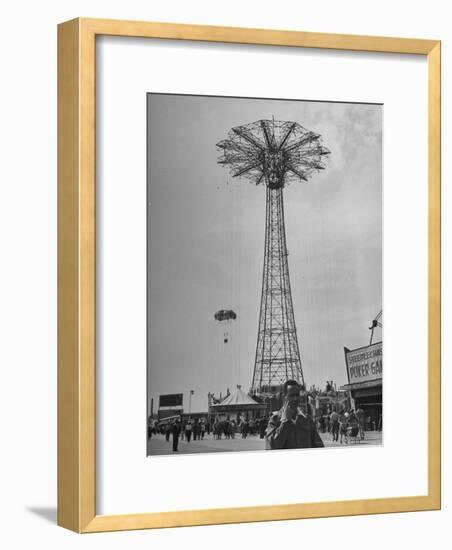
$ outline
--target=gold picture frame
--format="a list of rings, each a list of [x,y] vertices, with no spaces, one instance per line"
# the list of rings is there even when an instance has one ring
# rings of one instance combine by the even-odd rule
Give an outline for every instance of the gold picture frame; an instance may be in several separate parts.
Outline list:
[[[441,500],[440,409],[440,156],[441,135],[440,114],[441,43],[437,40],[426,40],[285,31],[80,18],[62,23],[58,29],[58,525],[82,533],[137,529],[294,519],[439,509]],[[96,267],[95,230],[95,167],[96,163],[95,132],[96,37],[100,35],[281,46],[408,54],[427,56],[428,66],[428,430],[428,494],[422,496],[262,506],[103,516],[96,513],[96,468],[95,271]]]

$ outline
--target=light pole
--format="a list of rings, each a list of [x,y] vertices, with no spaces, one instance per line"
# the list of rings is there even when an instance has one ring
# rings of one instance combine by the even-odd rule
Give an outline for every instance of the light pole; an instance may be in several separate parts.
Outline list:
[[[190,390],[189,395],[189,420],[191,420],[191,397],[194,393],[194,390]]]

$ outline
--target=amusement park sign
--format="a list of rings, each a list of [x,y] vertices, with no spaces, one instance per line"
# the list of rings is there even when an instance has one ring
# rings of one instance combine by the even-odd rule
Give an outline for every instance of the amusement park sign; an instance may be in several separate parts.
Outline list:
[[[350,384],[380,379],[382,378],[383,368],[382,341],[371,345],[353,350],[344,347],[345,356],[348,376]]]

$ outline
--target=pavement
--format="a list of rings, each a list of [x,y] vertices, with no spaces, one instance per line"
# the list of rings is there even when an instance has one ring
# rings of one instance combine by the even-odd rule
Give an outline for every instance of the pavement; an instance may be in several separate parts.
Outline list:
[[[167,443],[164,435],[153,435],[148,441],[148,455],[186,454],[220,452],[255,451],[265,449],[265,440],[258,437],[260,436],[249,436],[245,439],[242,439],[240,434],[236,434],[235,438],[229,439],[222,438],[221,440],[214,439],[212,434],[205,436],[203,440],[190,441],[190,443],[184,440],[179,439],[178,452],[172,452],[172,436]],[[319,433],[326,447],[361,447],[382,445],[382,432],[376,432],[370,431],[365,433],[364,440],[356,442],[343,443],[333,442],[331,434],[327,433]]]

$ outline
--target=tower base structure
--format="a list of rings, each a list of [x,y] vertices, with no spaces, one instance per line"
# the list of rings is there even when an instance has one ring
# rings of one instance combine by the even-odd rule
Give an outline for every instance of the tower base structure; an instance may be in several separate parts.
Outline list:
[[[285,381],[292,379],[304,386],[304,381],[297,336],[290,284],[284,214],[283,187],[273,189],[267,186],[266,193],[266,222],[262,287],[258,333],[251,393],[269,398],[281,392]]]

